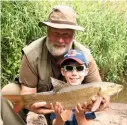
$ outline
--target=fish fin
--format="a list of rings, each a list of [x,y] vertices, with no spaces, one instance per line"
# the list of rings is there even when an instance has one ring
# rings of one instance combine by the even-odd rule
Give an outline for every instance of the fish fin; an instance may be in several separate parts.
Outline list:
[[[14,113],[18,113],[20,110],[24,108],[24,103],[22,99],[22,96],[20,95],[3,95],[3,97],[4,97],[10,101],[11,101],[14,107],[13,109]]]
[[[92,109],[90,110],[93,112],[97,111],[97,110],[99,107],[101,103],[102,99],[102,98],[99,94],[97,98],[97,99],[93,105]]]
[[[56,94],[58,92],[63,88],[70,86],[70,85],[63,81],[56,79],[52,77],[49,78],[51,78],[51,82],[53,86],[53,90]]]

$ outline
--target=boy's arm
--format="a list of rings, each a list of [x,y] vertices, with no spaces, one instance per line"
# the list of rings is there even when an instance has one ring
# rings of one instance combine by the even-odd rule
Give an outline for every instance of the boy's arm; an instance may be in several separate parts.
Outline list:
[[[87,120],[86,117],[84,116],[84,112],[86,112],[86,109],[85,106],[84,107],[83,109],[82,106],[80,105],[80,103],[75,107],[75,117],[78,124],[78,125],[90,125],[90,122],[91,120]],[[85,104],[84,105],[85,105]],[[86,107],[87,107],[87,106]]]
[[[60,104],[62,103],[56,102],[54,106],[52,104],[52,109],[54,109],[56,117],[56,118],[53,120],[52,125],[64,125],[65,122],[69,119],[71,112],[71,110],[63,110],[63,106]]]
[[[64,110],[60,113],[56,113],[56,119],[53,120],[53,124],[51,125],[64,125],[65,122],[69,119],[71,112],[71,110]]]
[[[65,122],[64,122],[62,118],[57,116],[56,119],[53,120],[52,125],[64,125]]]
[[[84,117],[84,113],[83,115],[78,115],[80,114],[76,115],[75,113],[76,120],[78,124],[79,125],[89,125],[89,121]]]
[[[62,119],[61,115],[63,111],[63,109],[62,105],[58,102],[56,102],[55,105],[52,105],[52,109],[54,109],[56,117],[54,120],[53,118],[52,125],[64,125],[65,121]]]

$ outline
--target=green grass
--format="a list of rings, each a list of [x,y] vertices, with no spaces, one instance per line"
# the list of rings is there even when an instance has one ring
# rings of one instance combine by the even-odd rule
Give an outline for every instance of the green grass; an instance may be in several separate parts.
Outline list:
[[[46,34],[46,28],[38,28],[38,21],[44,21],[48,20],[48,15],[52,7],[57,4],[64,4],[69,5],[73,7],[77,13],[78,17],[77,22],[85,28],[85,32],[76,32],[76,40],[89,47],[96,61],[101,75],[103,80],[115,82],[120,83],[124,83],[127,78],[127,2],[125,1],[104,2],[92,1],[78,1],[54,1],[50,2],[46,1],[44,2],[36,1],[30,2],[22,1],[24,2],[18,1],[1,1],[2,6],[1,27],[1,44],[2,52],[1,56],[2,76],[2,86],[4,86],[8,81],[12,81],[18,72],[19,70],[21,58],[21,49],[32,40],[40,37]]]

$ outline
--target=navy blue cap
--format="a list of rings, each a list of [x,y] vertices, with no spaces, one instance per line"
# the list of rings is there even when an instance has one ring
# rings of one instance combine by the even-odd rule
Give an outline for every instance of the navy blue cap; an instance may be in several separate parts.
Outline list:
[[[81,50],[72,49],[70,50],[66,53],[65,54],[63,57],[63,58],[60,63],[61,66],[62,64],[63,63],[67,60],[71,59],[82,65],[83,64],[87,65],[85,66],[88,67],[88,62],[84,54]]]

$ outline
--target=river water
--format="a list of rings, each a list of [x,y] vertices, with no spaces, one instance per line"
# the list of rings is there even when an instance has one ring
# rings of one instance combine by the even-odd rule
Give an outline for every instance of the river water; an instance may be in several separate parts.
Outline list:
[[[123,103],[127,103],[127,83],[126,83],[123,88],[123,90],[116,95],[112,96],[111,98],[111,102]]]

